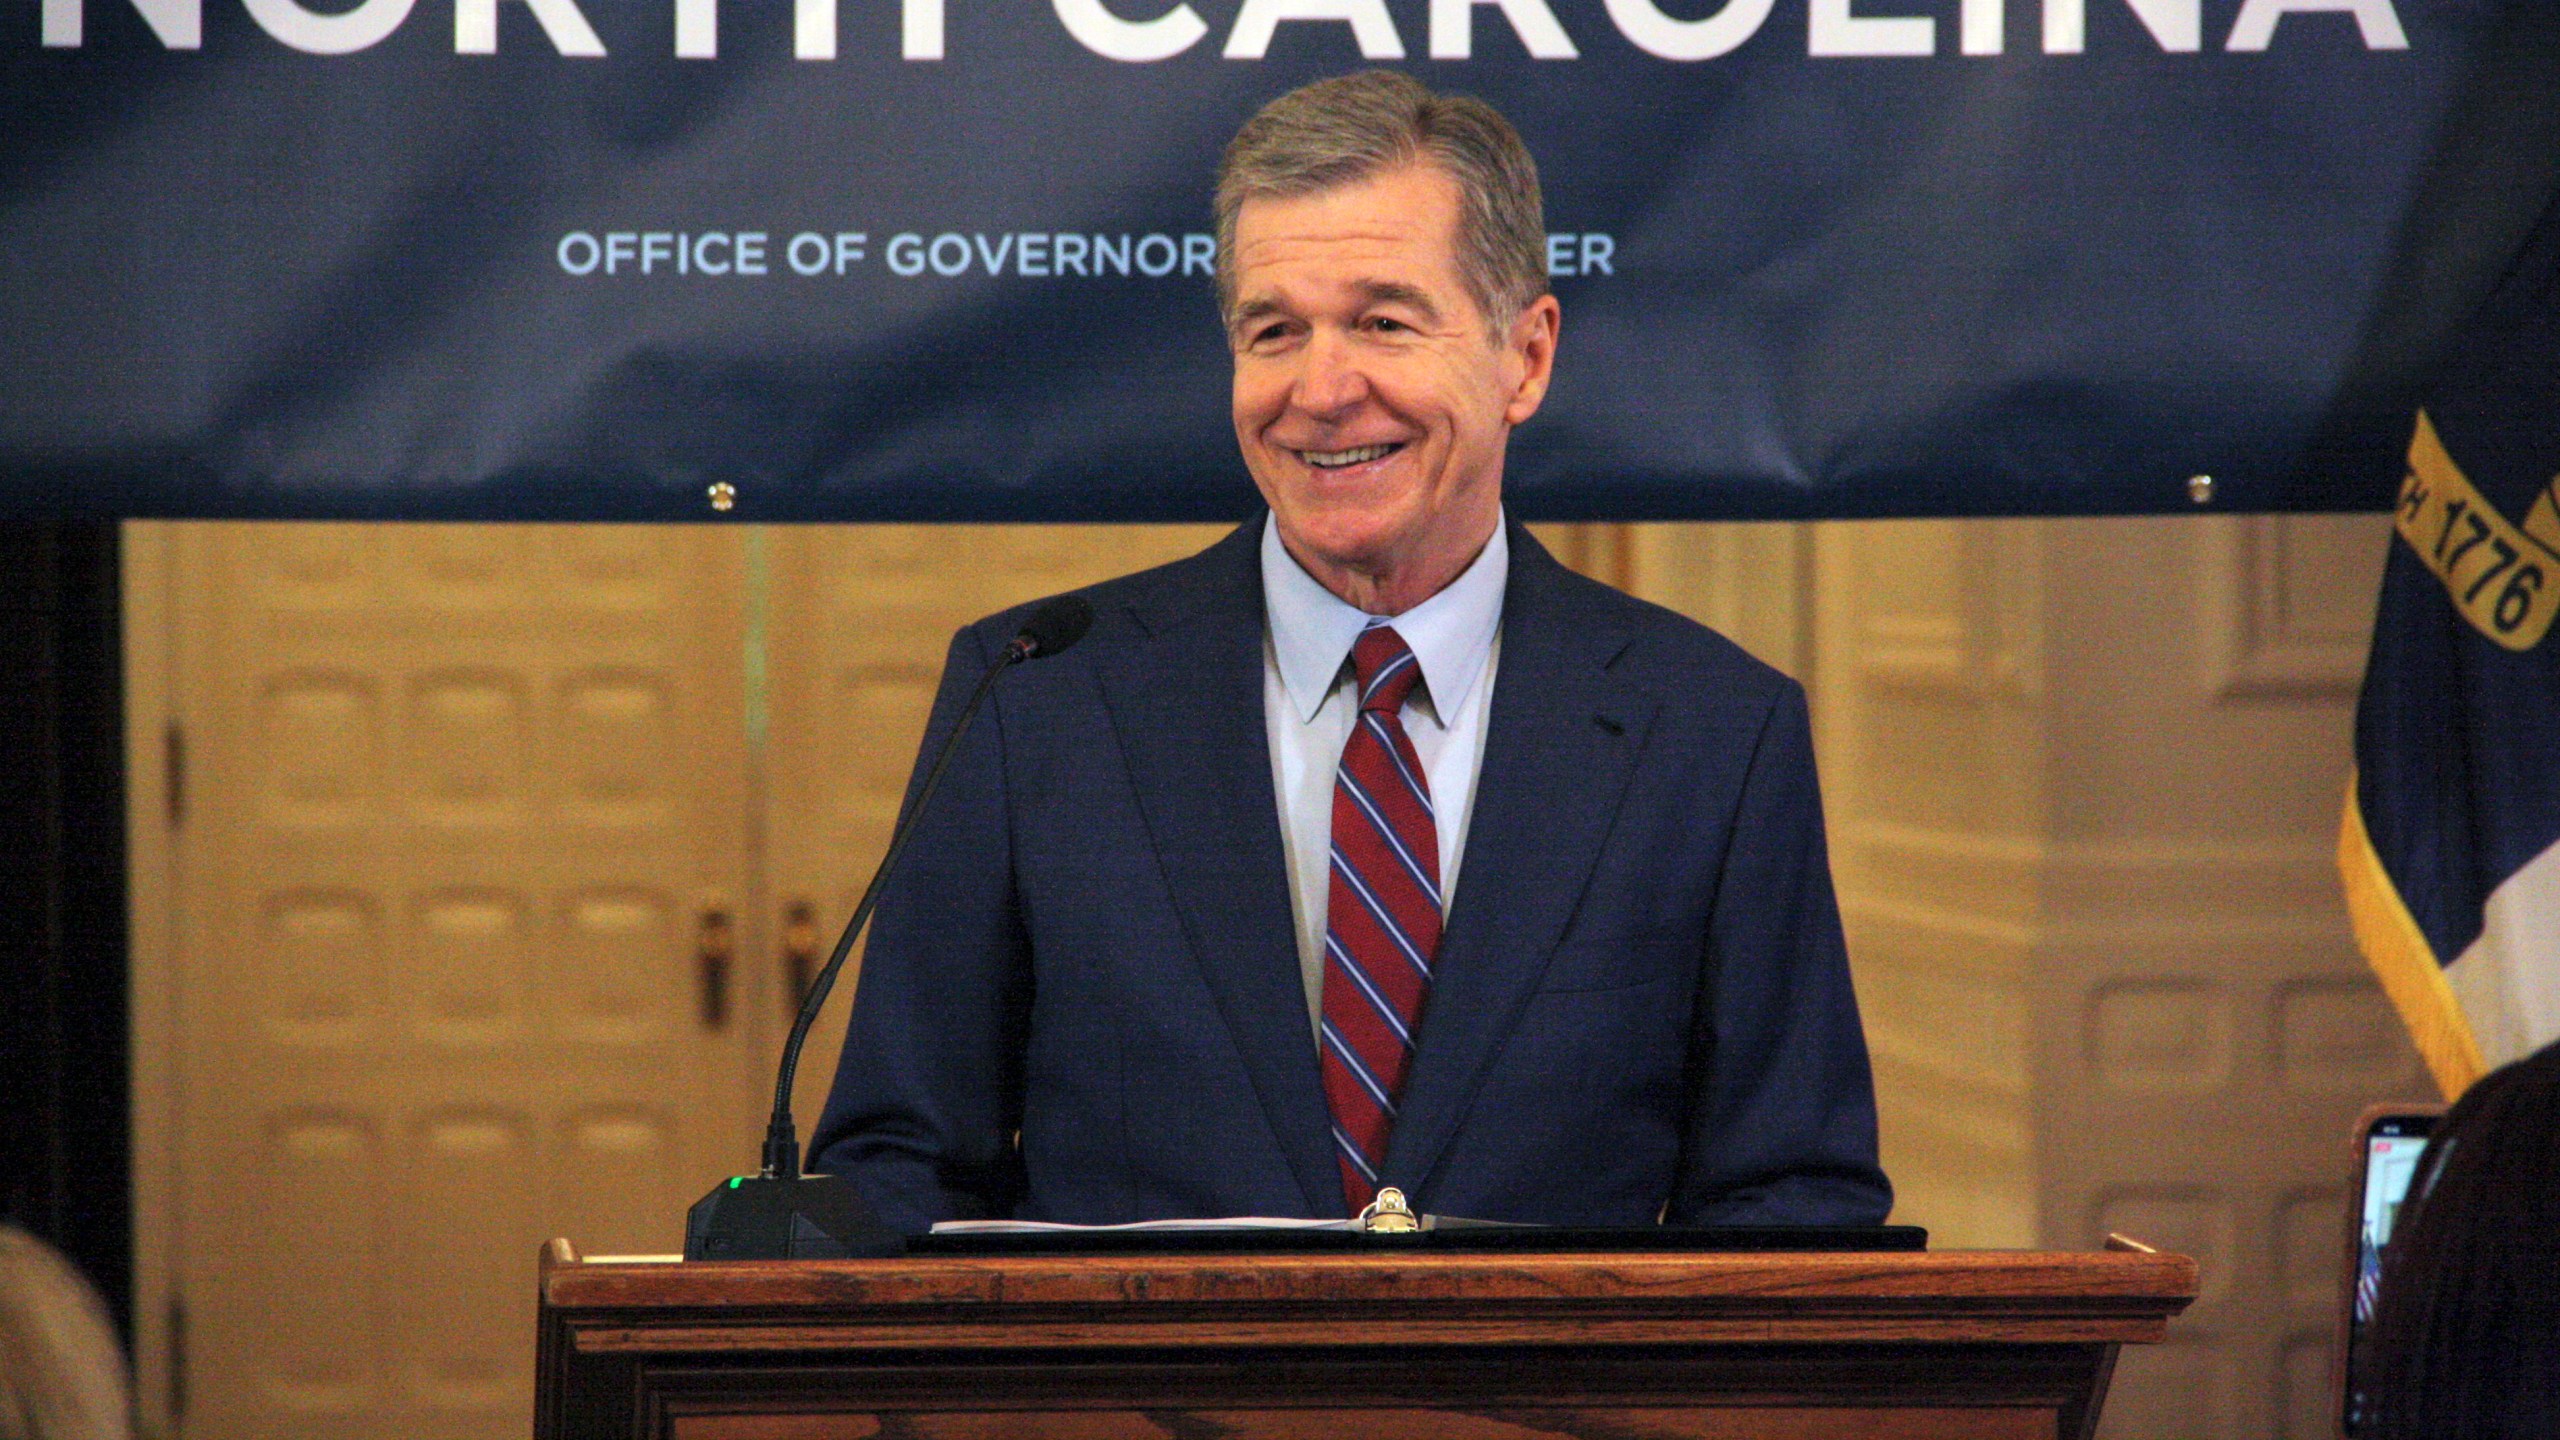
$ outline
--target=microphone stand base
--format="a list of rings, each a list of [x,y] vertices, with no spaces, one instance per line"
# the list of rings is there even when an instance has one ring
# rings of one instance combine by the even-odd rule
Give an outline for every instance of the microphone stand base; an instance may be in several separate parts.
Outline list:
[[[830,1175],[805,1175],[794,1178],[740,1176],[724,1181],[687,1212],[685,1260],[828,1259],[899,1256],[905,1252],[907,1237],[880,1224],[849,1179]]]

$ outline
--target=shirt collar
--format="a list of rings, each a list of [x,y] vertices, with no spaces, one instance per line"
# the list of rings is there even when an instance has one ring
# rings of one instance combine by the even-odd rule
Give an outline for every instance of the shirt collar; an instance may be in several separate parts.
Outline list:
[[[1269,636],[1291,708],[1310,722],[1334,686],[1359,635],[1373,624],[1392,623],[1415,655],[1435,717],[1444,723],[1458,710],[1483,671],[1499,627],[1508,569],[1507,523],[1499,514],[1493,535],[1475,560],[1448,586],[1397,617],[1372,617],[1334,595],[1307,573],[1280,543],[1275,520],[1267,520],[1259,550]]]

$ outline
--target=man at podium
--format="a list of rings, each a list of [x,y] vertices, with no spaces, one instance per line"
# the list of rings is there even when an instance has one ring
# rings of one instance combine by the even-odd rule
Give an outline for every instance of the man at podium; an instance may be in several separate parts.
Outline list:
[[[1269,508],[1200,556],[1093,588],[1093,628],[1076,648],[1012,674],[962,742],[878,911],[812,1169],[849,1176],[890,1226],[995,1217],[1096,1224],[1179,1217],[1351,1215],[1389,1185],[1425,1212],[1549,1224],[1878,1224],[1891,1200],[1877,1163],[1872,1086],[1831,887],[1802,690],[1702,626],[1569,573],[1502,510],[1506,439],[1543,401],[1560,343],[1535,167],[1509,124],[1484,104],[1375,71],[1313,84],[1272,102],[1230,143],[1216,183],[1219,300],[1233,359],[1233,420],[1243,458]],[[956,636],[925,743],[930,754],[1021,617],[1005,614]]]

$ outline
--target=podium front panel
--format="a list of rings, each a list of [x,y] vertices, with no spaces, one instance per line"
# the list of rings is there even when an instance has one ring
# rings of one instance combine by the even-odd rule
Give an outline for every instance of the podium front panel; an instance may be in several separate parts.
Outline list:
[[[1356,1437],[1373,1440],[1586,1436],[1625,1440],[1683,1437],[2087,1437],[2120,1344],[2154,1342],[2195,1291],[2195,1266],[2186,1257],[2131,1253],[1385,1255],[1060,1257],[732,1263],[583,1262],[555,1241],[543,1260],[537,1437],[781,1440],[877,1436],[903,1440]]]

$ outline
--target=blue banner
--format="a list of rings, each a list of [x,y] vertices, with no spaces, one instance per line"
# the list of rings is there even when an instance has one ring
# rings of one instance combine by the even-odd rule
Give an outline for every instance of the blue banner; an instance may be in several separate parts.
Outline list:
[[[1388,64],[1503,108],[1541,161],[1564,343],[1547,409],[1513,437],[1508,493],[1531,519],[2055,513],[2388,507],[2417,377],[2501,268],[2552,187],[2560,51],[2540,0],[1157,0],[7,0],[0,45],[0,514],[708,519],[719,486],[739,519],[1214,519],[1253,505],[1226,414],[1228,359],[1213,309],[1208,188],[1223,142],[1266,99],[1317,75]]]

